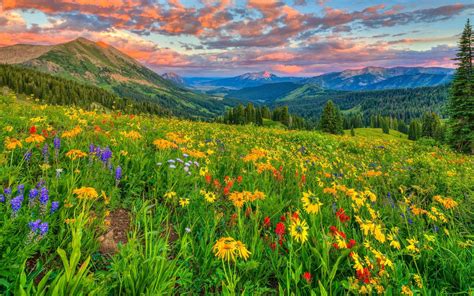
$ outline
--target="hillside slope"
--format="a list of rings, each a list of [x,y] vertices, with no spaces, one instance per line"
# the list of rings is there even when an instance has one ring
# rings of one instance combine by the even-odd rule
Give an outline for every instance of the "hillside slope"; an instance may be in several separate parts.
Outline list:
[[[142,101],[148,101],[159,104],[163,108],[169,109],[172,113],[179,116],[200,117],[211,117],[223,111],[225,106],[221,98],[215,98],[191,92],[172,83],[115,48],[102,42],[94,42],[81,37],[70,42],[53,46],[17,45],[0,49],[0,63],[18,64],[22,66],[36,69],[50,74],[101,87],[110,91],[122,97]],[[15,58],[17,52],[23,53]]]

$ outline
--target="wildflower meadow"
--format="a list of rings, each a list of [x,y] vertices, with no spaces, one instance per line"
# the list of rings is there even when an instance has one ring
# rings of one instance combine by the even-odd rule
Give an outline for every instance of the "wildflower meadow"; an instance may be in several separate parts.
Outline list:
[[[312,131],[298,131],[251,126],[234,126],[114,112],[86,111],[70,107],[49,106],[32,100],[20,100],[11,94],[0,96],[0,294],[5,295],[405,295],[472,295],[474,287],[474,211],[474,157],[420,141],[416,142],[394,137],[334,136]]]

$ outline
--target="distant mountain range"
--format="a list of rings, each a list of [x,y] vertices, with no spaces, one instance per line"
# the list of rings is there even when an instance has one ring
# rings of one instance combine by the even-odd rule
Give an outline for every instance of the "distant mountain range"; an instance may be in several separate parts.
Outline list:
[[[265,84],[275,83],[282,82],[297,82],[302,79],[298,77],[280,77],[274,74],[267,71],[262,71],[260,72],[256,72],[246,73],[238,76],[227,78],[207,79],[199,78],[195,78],[191,80],[188,80],[188,86],[198,88],[215,87],[223,87],[231,89],[240,89],[246,87],[250,87],[259,86]]]
[[[204,117],[212,117],[221,113],[225,109],[226,103],[220,98],[215,98],[208,95],[198,94],[180,86],[179,83],[173,83],[144,66],[132,58],[113,47],[102,42],[94,42],[84,38],[79,38],[69,42],[50,46],[32,45],[21,44],[0,48],[0,63],[15,64],[30,68],[83,83],[101,87],[124,98],[129,98],[139,101],[150,101],[156,103],[169,110],[175,115],[191,117],[195,116]]]
[[[440,85],[450,82],[453,76],[454,70],[452,69],[435,67],[431,68],[415,67],[397,67],[393,68],[367,67],[359,70],[347,70],[340,72],[330,73],[302,80],[301,83],[308,83],[317,85],[323,88],[339,90],[379,90],[386,89],[409,88]]]
[[[203,89],[217,88],[240,89],[276,83],[289,82],[300,84],[313,84],[325,89],[342,90],[375,90],[422,87],[442,85],[450,82],[453,76],[454,69],[435,67],[428,68],[420,67],[397,67],[393,68],[371,67],[367,67],[362,69],[330,73],[312,77],[281,77],[267,71],[248,73],[233,77],[216,79],[208,78],[194,78],[190,79],[184,78],[187,86],[192,88]]]

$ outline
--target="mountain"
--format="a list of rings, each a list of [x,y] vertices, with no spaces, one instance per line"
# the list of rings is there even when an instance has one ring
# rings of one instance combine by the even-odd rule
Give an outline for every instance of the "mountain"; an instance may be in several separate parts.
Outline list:
[[[220,98],[215,98],[195,93],[174,84],[115,48],[102,42],[94,42],[84,38],[79,38],[69,42],[52,46],[30,45],[17,45],[0,48],[0,63],[15,64],[30,68],[83,83],[101,87],[121,97],[141,101],[147,101],[155,103],[169,110],[173,115],[191,117],[212,117],[223,112],[227,103]]]
[[[160,76],[167,80],[172,82],[179,86],[184,86],[185,84],[185,82],[183,78],[177,74],[172,72],[168,72],[170,73],[165,73]]]
[[[259,86],[265,84],[271,83],[286,82],[296,82],[301,80],[303,78],[295,77],[280,77],[274,74],[267,71],[258,72],[246,73],[238,76],[227,78],[222,78],[213,80],[209,80],[201,82],[197,85],[202,86],[225,87],[233,89],[240,89],[246,87],[252,87]]]
[[[428,86],[434,86],[448,83],[453,78],[454,69],[435,67],[428,68],[420,67],[397,67],[393,68],[371,67],[366,68],[354,70],[348,70],[320,75],[303,80],[301,83],[309,83],[317,85],[323,88],[339,90],[368,90],[383,89],[410,88]]]
[[[247,100],[260,103],[265,103],[272,102],[287,95],[294,90],[302,86],[292,82],[281,82],[279,83],[271,83],[253,87],[249,87],[243,88],[239,90],[228,90],[226,96],[226,97],[230,98],[234,98],[242,100]]]

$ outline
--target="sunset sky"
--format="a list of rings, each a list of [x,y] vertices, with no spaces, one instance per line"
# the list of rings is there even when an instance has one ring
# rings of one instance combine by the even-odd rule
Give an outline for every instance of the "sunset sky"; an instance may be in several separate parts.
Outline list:
[[[37,44],[51,44],[67,42],[79,37],[109,43],[160,73],[172,71],[185,76],[228,76],[241,74],[245,72],[266,70],[282,75],[307,76],[350,68],[359,68],[367,66],[452,66],[457,40],[467,19],[474,17],[474,5],[472,1],[399,0],[395,1],[291,0],[284,1],[262,0],[237,1],[185,0],[157,1],[153,0],[0,0],[0,46],[22,43]]]

